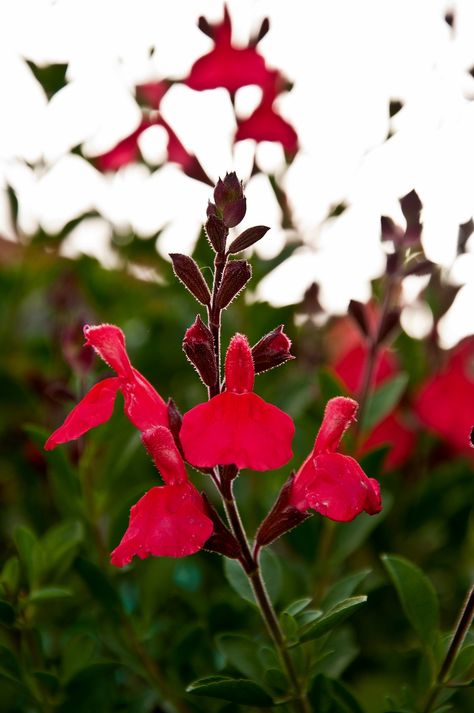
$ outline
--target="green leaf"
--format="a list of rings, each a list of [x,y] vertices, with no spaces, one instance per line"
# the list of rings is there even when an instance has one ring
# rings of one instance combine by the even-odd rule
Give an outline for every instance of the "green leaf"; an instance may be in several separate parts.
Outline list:
[[[367,600],[367,596],[358,596],[356,597],[351,597],[340,602],[325,614],[314,622],[303,626],[299,633],[299,642],[302,643],[319,637],[325,634],[344,621],[362,606]]]
[[[56,578],[60,578],[69,568],[76,555],[84,536],[84,530],[82,524],[77,521],[66,521],[52,528],[45,534],[41,540],[41,544],[43,556],[43,562],[41,570],[42,578],[51,573]]]
[[[60,587],[46,587],[39,589],[33,590],[29,595],[26,600],[30,603],[37,603],[47,601],[54,599],[66,598],[72,596],[72,590]]]
[[[14,624],[16,616],[15,611],[13,607],[8,601],[0,600],[0,623],[10,627]]]
[[[20,565],[18,557],[13,556],[6,561],[0,577],[0,581],[2,589],[6,596],[13,599],[17,594],[20,582]]]
[[[273,707],[273,700],[260,686],[252,681],[245,679],[236,679],[224,676],[209,676],[195,681],[188,686],[186,692],[201,696],[206,696],[236,703],[266,707]]]
[[[119,615],[121,608],[120,600],[116,591],[103,571],[95,564],[79,556],[74,563],[74,567],[86,584],[94,597],[102,606],[106,613],[116,619]]]
[[[323,367],[318,372],[318,378],[321,396],[321,401],[326,402],[333,398],[342,395],[347,395],[347,388],[332,369],[327,367]]]
[[[71,637],[64,647],[62,661],[62,680],[66,683],[73,678],[76,674],[89,665],[94,657],[97,647],[96,641],[89,634],[81,634]]]
[[[367,577],[371,573],[371,569],[364,569],[346,576],[331,586],[321,603],[322,608],[326,610],[330,609],[342,600],[352,596],[355,591],[358,587]]]
[[[306,598],[298,599],[289,604],[282,612],[284,614],[288,614],[294,616],[298,614],[304,610],[312,601],[311,596]]]
[[[24,566],[27,574],[28,581],[31,586],[34,582],[34,565],[33,550],[37,541],[36,537],[30,529],[24,526],[18,526],[14,532],[14,541],[18,551],[20,559]]]
[[[261,573],[271,600],[275,602],[278,598],[281,587],[282,579],[281,567],[277,557],[270,549],[266,549],[261,552],[260,565]],[[238,561],[226,558],[224,561],[224,572],[230,584],[240,597],[253,604],[256,604],[253,592],[247,576]]]
[[[370,397],[365,415],[363,419],[363,429],[367,430],[373,427],[392,411],[400,399],[406,387],[408,380],[408,375],[405,373],[399,373],[391,379],[384,382]]]
[[[12,651],[4,646],[0,645],[0,674],[16,682],[21,682],[21,670],[18,662]]]
[[[320,673],[314,680],[309,690],[308,697],[314,710],[323,713],[364,713],[363,709],[350,691],[339,681],[331,679]]]
[[[439,625],[439,606],[436,593],[430,581],[422,571],[411,562],[402,557],[393,555],[382,555],[381,559],[397,591],[404,613],[423,644],[427,649],[431,649],[435,642]]]
[[[468,644],[463,647],[456,658],[453,666],[449,675],[449,680],[454,682],[459,681],[463,681],[470,682],[474,677],[474,644]]]
[[[336,527],[336,533],[332,552],[332,556],[335,564],[342,562],[351,554],[360,548],[360,547],[367,539],[372,531],[380,525],[390,511],[393,502],[393,498],[388,492],[383,492],[382,497],[383,510],[375,516],[371,516],[365,513],[362,513],[352,521],[347,523],[335,523]]]
[[[258,650],[253,640],[245,636],[234,634],[220,634],[216,639],[217,647],[229,663],[246,676],[252,679],[260,679],[263,675],[263,668],[258,658]]]

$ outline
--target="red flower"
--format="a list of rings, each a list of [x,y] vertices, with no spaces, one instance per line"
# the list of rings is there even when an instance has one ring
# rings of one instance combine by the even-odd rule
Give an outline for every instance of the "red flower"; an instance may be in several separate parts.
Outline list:
[[[134,425],[143,432],[160,425],[168,426],[167,406],[161,397],[147,380],[131,364],[126,351],[124,333],[114,325],[105,324],[96,326],[84,326],[86,345],[92,346],[102,359],[117,373],[117,377],[108,378],[95,385],[69,414],[62,425],[50,436],[45,445],[45,450],[50,450],[61,444],[78,438],[90,429],[107,421],[112,415],[115,399],[118,389],[122,392],[125,403],[125,413]]]
[[[186,458],[189,462],[198,467],[212,467],[216,465],[235,464],[239,469],[246,468],[262,471],[278,468],[285,464],[292,456],[291,444],[294,433],[294,425],[291,418],[278,408],[264,401],[252,391],[254,382],[254,366],[249,345],[245,336],[237,334],[232,338],[227,352],[225,365],[226,391],[195,407],[184,415],[180,436]]]
[[[185,80],[185,84],[191,88],[199,91],[223,87],[233,94],[241,87],[248,85],[263,85],[268,77],[264,59],[253,46],[239,48],[232,45],[232,30],[230,16],[226,6],[222,23],[212,26],[203,20],[200,25],[201,29],[213,39],[214,45],[212,50],[198,59],[193,65],[188,76]]]
[[[120,543],[111,554],[111,564],[121,567],[129,564],[134,554],[142,559],[150,555],[159,556],[181,557],[192,554],[201,549],[213,531],[213,523],[205,513],[205,507],[201,496],[194,486],[189,482],[183,462],[170,431],[161,425],[142,434],[143,441],[167,485],[152,488],[131,508],[129,525]]]
[[[328,402],[321,427],[316,438],[313,450],[294,478],[289,502],[301,512],[312,509],[335,521],[350,521],[363,511],[369,514],[376,514],[382,510],[379,485],[375,479],[367,477],[357,462],[351,457],[335,452],[345,431],[355,419],[358,406],[352,399],[337,396]]]
[[[470,437],[474,424],[474,339],[468,339],[458,346],[449,359],[444,369],[426,382],[420,391],[416,400],[415,407],[418,416],[423,424],[447,441],[456,450],[462,452],[472,452],[470,444]]]
[[[278,112],[274,107],[274,102],[285,86],[285,81],[279,71],[268,71],[267,80],[262,87],[263,93],[260,103],[251,115],[247,119],[238,120],[238,127],[235,137],[235,141],[252,139],[257,142],[266,141],[280,143],[287,154],[294,155],[298,149],[298,137],[295,130]]]
[[[375,425],[363,443],[360,452],[364,453],[379,446],[390,445],[390,449],[384,460],[384,469],[394,469],[406,462],[413,450],[415,442],[414,430],[406,425],[399,410],[396,409]],[[368,351],[367,346],[359,341],[347,350],[333,366],[334,371],[352,393],[357,393],[361,387],[362,379]],[[393,354],[386,348],[382,348],[378,355],[374,372],[374,384],[376,387],[399,372],[397,362]]]
[[[140,155],[138,140],[141,134],[147,129],[155,125],[162,126],[167,133],[168,137],[167,149],[168,161],[180,165],[184,173],[190,177],[208,184],[213,185],[195,155],[189,153],[185,148],[167,122],[159,115],[155,113],[143,119],[138,128],[131,134],[122,140],[111,150],[94,158],[95,164],[100,171],[115,171],[128,164],[139,159]]]

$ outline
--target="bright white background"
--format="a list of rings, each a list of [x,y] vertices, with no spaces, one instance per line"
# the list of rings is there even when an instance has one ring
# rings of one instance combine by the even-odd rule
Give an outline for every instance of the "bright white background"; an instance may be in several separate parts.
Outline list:
[[[297,128],[302,148],[290,169],[285,173],[282,151],[277,145],[261,144],[256,151],[261,168],[280,173],[292,205],[299,235],[306,244],[261,283],[257,295],[276,304],[299,301],[306,287],[315,279],[321,284],[321,302],[332,313],[344,311],[351,296],[364,302],[370,295],[369,282],[383,271],[384,261],[379,238],[379,215],[385,214],[404,224],[397,199],[415,187],[423,203],[424,245],[428,257],[442,265],[446,279],[463,286],[442,326],[442,346],[450,346],[463,336],[474,332],[474,238],[470,239],[466,256],[456,259],[457,227],[474,215],[474,80],[468,72],[474,65],[474,2],[470,0],[330,0],[229,0],[236,43],[244,44],[265,15],[271,18],[271,30],[258,47],[270,66],[280,69],[294,84],[294,90],[278,99],[280,112]],[[156,248],[162,253],[190,249],[196,237],[210,193],[207,187],[184,176],[176,165],[152,171],[141,165],[130,165],[114,175],[101,175],[85,160],[68,152],[79,143],[90,157],[107,150],[137,127],[141,114],[133,98],[134,84],[166,77],[183,78],[195,60],[211,48],[211,41],[195,27],[200,14],[215,22],[223,15],[221,0],[1,0],[0,13],[0,189],[11,184],[20,199],[20,230],[29,235],[40,226],[53,233],[84,211],[95,207],[102,217],[83,222],[63,247],[70,257],[82,252],[97,256],[112,268],[116,259],[110,247],[111,226],[147,237],[165,226]],[[162,114],[213,180],[231,169],[247,180],[255,149],[253,142],[242,142],[232,151],[231,139],[236,123],[226,91],[197,92],[176,84],[163,98]],[[262,222],[273,227],[258,247],[262,255],[274,256],[289,236],[280,229],[280,212],[264,175],[254,177],[247,184],[249,210],[244,226]],[[23,59],[39,64],[68,63],[68,84],[49,103]],[[415,300],[419,285],[407,285],[404,323],[408,332],[422,337],[430,328],[430,317]],[[156,127],[143,136],[141,147],[148,160],[157,164],[163,159],[164,138]],[[248,87],[238,91],[237,110],[243,115],[257,105],[260,89]],[[0,191],[0,234],[13,239],[4,189]],[[402,100],[404,107],[390,122],[387,108],[391,99]],[[332,207],[343,201],[350,206],[339,218],[326,219]],[[443,20],[447,9],[455,13],[454,29]]]

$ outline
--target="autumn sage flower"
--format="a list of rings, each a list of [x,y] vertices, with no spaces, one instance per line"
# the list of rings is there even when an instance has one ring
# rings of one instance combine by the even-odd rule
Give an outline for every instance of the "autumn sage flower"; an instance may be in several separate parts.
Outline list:
[[[112,414],[117,393],[120,389],[123,395],[125,413],[129,419],[140,431],[144,432],[157,426],[169,426],[167,405],[146,378],[132,366],[126,351],[124,334],[117,326],[106,324],[94,326],[85,325],[84,330],[86,344],[94,348],[98,355],[117,373],[117,377],[109,377],[94,385],[67,417],[62,425],[50,436],[45,445],[45,450],[50,450],[61,444],[78,438],[91,429],[109,420]]]
[[[227,351],[225,366],[226,391],[193,408],[184,415],[180,438],[187,461],[198,467],[209,467],[234,464],[240,469],[245,468],[261,471],[279,468],[289,461],[292,456],[291,445],[294,433],[293,420],[285,413],[273,405],[266,402],[253,392],[255,370],[250,347],[245,335],[237,334],[232,338]]]
[[[131,508],[129,525],[120,543],[111,554],[111,564],[121,567],[129,564],[134,554],[142,559],[150,555],[157,556],[182,557],[198,552],[213,532],[213,523],[205,513],[205,506],[201,496],[193,484],[189,481],[183,461],[170,431],[161,425],[145,432],[142,436],[142,441],[152,457],[166,484],[152,488]]]
[[[332,520],[345,522],[351,520],[364,511],[372,515],[382,510],[379,485],[375,479],[367,477],[358,463],[351,457],[336,452],[345,431],[355,419],[358,407],[358,403],[349,398],[337,397],[330,400],[326,407],[323,421],[316,438],[313,450],[301,467],[293,480],[289,501],[291,505],[301,512],[311,509]]]
[[[474,338],[468,338],[459,344],[457,348],[450,355],[444,368],[426,381],[420,390],[415,402],[415,410],[418,417],[423,424],[443,439],[456,451],[467,454],[472,455],[471,444],[471,435],[474,422]]]

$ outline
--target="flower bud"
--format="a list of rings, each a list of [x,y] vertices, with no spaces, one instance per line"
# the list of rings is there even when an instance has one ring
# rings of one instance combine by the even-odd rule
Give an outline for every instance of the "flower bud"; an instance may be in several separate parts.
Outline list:
[[[205,513],[212,522],[214,527],[213,532],[209,539],[205,542],[204,549],[209,551],[218,553],[233,559],[237,559],[241,553],[241,548],[235,537],[225,525],[217,512],[208,499],[206,494],[203,491],[201,494],[204,506]]]
[[[193,325],[186,331],[183,342],[183,349],[187,357],[196,369],[204,384],[208,386],[213,386],[217,380],[217,370],[214,346],[214,339],[209,329],[203,322],[200,316],[197,316]]]
[[[229,253],[237,253],[249,247],[264,237],[269,229],[267,226],[254,226],[249,228],[242,233],[233,241],[229,247]]]
[[[225,251],[226,239],[229,231],[223,221],[215,215],[210,214],[205,225],[205,230],[209,241],[214,250],[218,253]]]
[[[234,260],[227,263],[216,297],[216,304],[218,308],[225,309],[239,293],[250,279],[252,273],[250,264],[245,260]]]
[[[208,287],[197,264],[191,257],[177,253],[170,253],[170,257],[172,261],[175,274],[178,278],[197,300],[204,305],[210,305],[210,292]]]
[[[93,349],[84,347],[83,327],[82,322],[78,321],[73,324],[64,328],[61,332],[60,338],[63,353],[71,368],[78,373],[83,375],[88,373],[91,369],[95,358]]]
[[[393,332],[395,330],[399,327],[400,323],[400,318],[401,310],[398,306],[386,312],[383,318],[379,328],[378,339],[378,344],[382,344]]]
[[[245,215],[246,211],[246,200],[243,193],[242,183],[237,177],[236,172],[226,174],[224,180],[219,179],[214,190],[214,198],[215,204],[219,217],[221,217],[227,227],[234,227],[241,222]]]
[[[289,479],[283,486],[273,507],[259,527],[256,536],[256,543],[258,548],[268,545],[310,517],[311,513],[302,512],[292,505],[290,501],[290,497],[294,478],[294,473],[292,473]]]
[[[351,300],[348,307],[348,311],[353,320],[355,321],[359,328],[362,334],[367,337],[369,336],[371,331],[367,315],[366,305],[362,303],[355,300]]]
[[[260,339],[252,348],[252,355],[255,369],[255,373],[260,373],[278,366],[289,360],[294,359],[294,356],[290,353],[291,341],[283,330],[283,324],[279,326]]]
[[[181,454],[182,454],[182,448],[180,443],[179,434],[181,428],[182,420],[182,415],[173,399],[170,397],[167,403],[168,416],[169,428],[173,436],[175,442]]]

